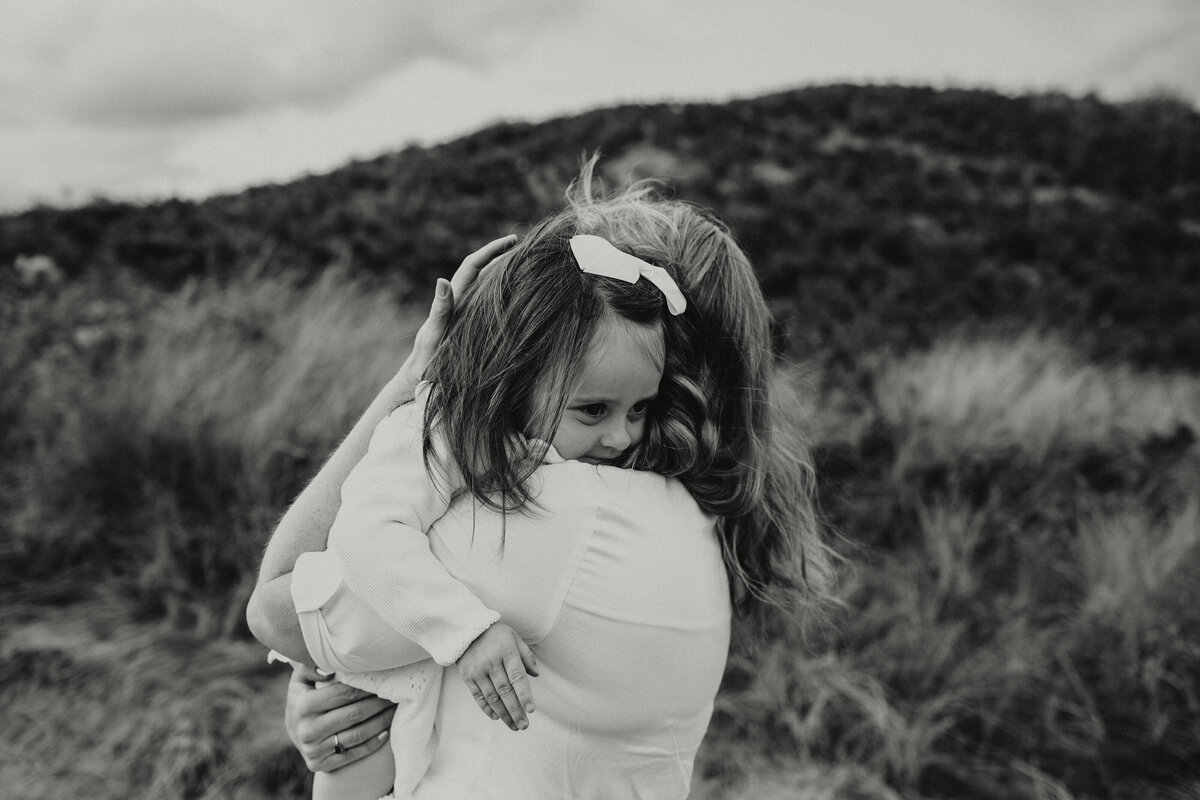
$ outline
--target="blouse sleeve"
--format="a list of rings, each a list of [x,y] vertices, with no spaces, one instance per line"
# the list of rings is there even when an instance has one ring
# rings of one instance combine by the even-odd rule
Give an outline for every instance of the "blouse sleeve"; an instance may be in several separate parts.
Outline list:
[[[433,478],[426,469],[422,453],[423,417],[427,392],[420,392],[417,401],[397,408],[377,426],[367,453],[343,483],[341,507],[329,535],[329,553],[338,560],[337,566],[293,575],[294,597],[306,597],[305,604],[311,607],[315,598],[331,598],[342,586],[399,635],[429,653],[442,666],[454,663],[477,636],[499,619],[499,614],[485,606],[474,594],[448,573],[431,551],[426,534],[433,522],[446,513],[457,478],[445,469],[435,469]],[[337,656],[337,638],[328,638],[324,644]],[[306,581],[322,583],[315,588]]]

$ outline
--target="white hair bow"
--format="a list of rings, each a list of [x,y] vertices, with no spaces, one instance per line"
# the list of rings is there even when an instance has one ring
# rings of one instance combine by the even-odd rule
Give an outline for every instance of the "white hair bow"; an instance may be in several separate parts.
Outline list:
[[[664,296],[668,309],[673,316],[684,312],[687,304],[682,292],[666,270],[648,263],[618,249],[602,237],[591,235],[575,235],[570,240],[571,250],[583,272],[616,279],[632,284],[644,277],[658,288]]]

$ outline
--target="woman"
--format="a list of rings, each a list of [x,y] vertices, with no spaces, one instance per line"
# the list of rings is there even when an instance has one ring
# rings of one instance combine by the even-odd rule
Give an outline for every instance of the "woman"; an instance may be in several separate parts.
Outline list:
[[[430,537],[457,566],[456,575],[539,648],[539,724],[518,737],[485,728],[487,721],[462,713],[474,703],[449,669],[439,713],[440,742],[418,796],[687,796],[692,756],[702,737],[723,667],[728,638],[730,585],[735,607],[753,617],[821,587],[828,567],[808,503],[811,471],[778,441],[770,448],[768,315],[750,266],[722,226],[684,203],[649,201],[662,226],[661,251],[679,270],[705,346],[690,354],[688,367],[715,440],[715,457],[674,481],[631,472],[628,487],[587,508],[554,509],[557,518],[604,519],[582,534],[572,530],[542,539],[536,518],[510,518],[508,537],[518,546],[500,562],[478,557],[505,528],[505,519],[479,511],[458,529]],[[320,549],[337,508],[337,488],[363,450],[372,425],[407,392],[443,325],[449,306],[443,281],[430,322],[422,328],[414,355],[283,520],[268,549],[249,619],[257,635],[278,648],[303,653],[287,588],[287,574],[301,551]],[[460,292],[480,266],[507,246],[501,239],[468,258],[455,278]],[[510,674],[495,683],[497,700],[518,697],[525,677]],[[703,511],[720,518],[718,538],[696,539],[696,521]],[[520,546],[536,540],[563,551],[554,557],[521,555]],[[354,734],[333,733],[329,747],[335,754],[358,741]],[[527,584],[543,587],[526,592],[500,591]],[[515,720],[521,715],[520,704],[505,702]],[[581,494],[593,497],[604,493],[591,484]],[[581,656],[591,643],[599,646],[590,660]],[[478,535],[485,546],[470,547]]]

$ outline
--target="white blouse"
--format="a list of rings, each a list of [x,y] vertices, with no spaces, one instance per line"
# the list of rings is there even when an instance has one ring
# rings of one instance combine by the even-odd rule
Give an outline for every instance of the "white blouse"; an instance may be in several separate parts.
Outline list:
[[[418,556],[414,563],[436,590],[417,605],[436,605],[446,597],[459,606],[470,606],[442,581],[457,581],[485,608],[493,609],[535,649],[541,674],[531,682],[537,708],[526,731],[514,732],[482,715],[453,666],[444,671],[433,759],[413,795],[421,800],[436,798],[685,798],[688,793],[694,756],[706,729],[726,661],[731,613],[727,581],[712,517],[702,512],[680,482],[654,474],[569,461],[541,466],[534,477],[538,508],[503,519],[466,496],[457,498],[421,542],[436,568]],[[393,668],[429,657],[349,588],[338,555],[330,551],[302,555],[293,571],[293,595],[309,650],[322,668],[363,671]],[[453,621],[452,610],[437,618]]]

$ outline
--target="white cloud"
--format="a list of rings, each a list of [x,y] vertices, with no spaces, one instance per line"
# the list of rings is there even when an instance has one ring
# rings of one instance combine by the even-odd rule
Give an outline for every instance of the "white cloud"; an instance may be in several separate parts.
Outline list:
[[[469,0],[438,4],[407,0],[36,0],[0,0],[0,209],[38,200],[210,193],[336,167],[349,159],[461,134],[499,118],[538,119],[624,101],[721,99],[828,81],[928,83],[1033,90],[1099,91],[1110,99],[1161,88],[1200,101],[1200,6],[1189,0],[906,0],[857,0],[834,3],[811,0]]]
[[[0,63],[0,85],[7,89],[0,103],[0,119],[39,117],[102,125],[184,123],[288,104],[333,105],[403,64],[431,55],[454,61],[481,63],[504,55],[546,22],[574,11],[578,3],[559,0],[477,0],[447,4],[391,0],[278,0],[255,2],[240,0],[191,0],[182,3],[159,0],[16,0],[6,12]]]
[[[1177,14],[1156,20],[1154,25],[1135,31],[1134,35],[1113,42],[1113,46],[1085,67],[1085,71],[1098,83],[1117,96],[1127,96],[1164,91],[1188,100],[1194,104],[1200,103],[1200,3],[1180,8]]]

